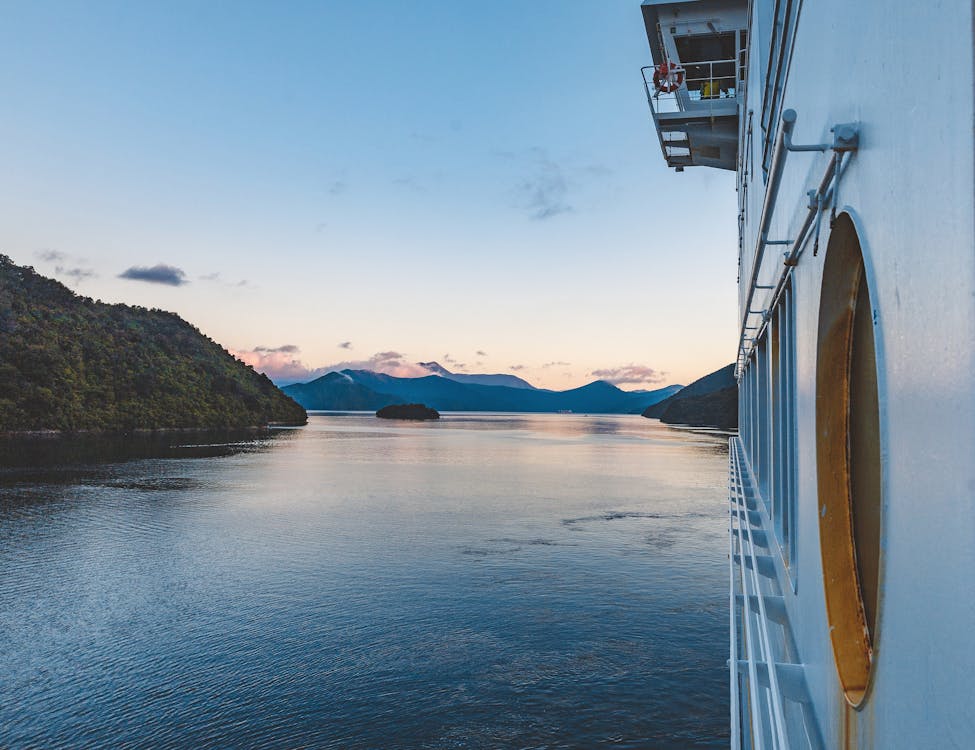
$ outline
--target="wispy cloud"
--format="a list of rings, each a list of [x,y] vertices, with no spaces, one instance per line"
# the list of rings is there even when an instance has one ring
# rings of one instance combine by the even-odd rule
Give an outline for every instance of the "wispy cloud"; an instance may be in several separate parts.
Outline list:
[[[519,371],[524,370],[526,369],[526,365],[522,364],[517,364],[515,365],[511,365],[510,364],[509,369],[513,371]]]
[[[410,175],[406,175],[393,179],[392,183],[396,186],[417,193],[426,192],[426,189],[415,176]]]
[[[432,374],[429,370],[418,364],[408,361],[404,354],[394,351],[378,352],[367,359],[345,361],[334,363],[319,369],[323,372],[339,371],[347,369],[356,370],[368,370],[400,377],[422,377]]]
[[[145,267],[133,266],[119,274],[119,278],[173,286],[181,286],[189,283],[185,272],[179,268],[164,264],[158,264],[151,267]]]
[[[280,384],[308,381],[325,373],[321,368],[309,368],[299,359],[300,348],[293,344],[286,344],[275,347],[258,346],[250,350],[231,350],[232,354],[251,366],[256,370],[265,374],[273,381]]]
[[[68,256],[63,252],[53,249],[45,249],[35,252],[34,254],[39,260],[50,263],[62,263],[67,260]]]
[[[587,165],[581,169],[583,173],[591,177],[605,178],[613,176],[616,172],[611,168],[602,164],[593,163]]]
[[[614,175],[614,170],[609,166],[596,162],[583,162],[578,157],[556,158],[543,147],[534,147],[523,151],[496,150],[491,153],[495,158],[519,167],[522,173],[514,188],[514,205],[527,213],[530,219],[540,221],[551,219],[560,215],[574,213],[598,200],[597,196],[606,195],[605,181]]]
[[[251,286],[250,282],[245,279],[234,281],[224,279],[219,271],[207,274],[198,276],[198,280],[202,281],[221,284],[224,286],[229,287],[242,288]]]
[[[557,367],[564,367],[572,365],[570,362],[562,361],[553,361],[544,364],[540,367],[544,368]]]
[[[34,256],[42,262],[56,264],[54,268],[54,275],[60,278],[69,280],[74,286],[88,279],[99,276],[92,268],[88,267],[86,259],[51,248],[47,248],[35,252]],[[67,265],[70,260],[74,265]]]
[[[330,195],[339,195],[347,192],[349,185],[343,178],[330,183],[327,189]]]
[[[636,385],[656,384],[663,381],[666,373],[646,366],[630,364],[624,366],[594,370],[590,374],[595,377],[615,385],[631,384]]]
[[[549,157],[544,149],[536,148],[531,150],[533,155],[530,164],[530,173],[517,186],[518,206],[527,212],[531,219],[539,221],[549,219],[559,215],[573,212],[574,208],[568,201],[569,184],[564,168]]]
[[[60,265],[55,268],[55,275],[67,277],[77,284],[87,279],[96,277],[97,275],[92,269],[80,267],[68,268]]]

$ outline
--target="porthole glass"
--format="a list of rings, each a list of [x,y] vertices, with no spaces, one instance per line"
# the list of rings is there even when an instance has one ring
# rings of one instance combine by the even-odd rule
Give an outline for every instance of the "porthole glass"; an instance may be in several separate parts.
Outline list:
[[[826,600],[833,651],[840,680],[846,698],[854,707],[863,703],[869,680],[878,615],[881,519],[881,475],[878,382],[873,309],[858,237],[852,220],[845,213],[836,219],[827,248],[820,305],[818,340],[816,411],[820,535]]]

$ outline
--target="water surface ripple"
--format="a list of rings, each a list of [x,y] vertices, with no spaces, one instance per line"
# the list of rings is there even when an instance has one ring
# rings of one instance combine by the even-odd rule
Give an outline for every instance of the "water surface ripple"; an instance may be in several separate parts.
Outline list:
[[[44,457],[5,446],[0,476],[0,746],[7,748],[672,748],[727,746],[725,437],[678,430],[638,417],[447,415],[438,423],[387,423],[365,415],[315,415],[306,428],[225,446],[173,442],[163,450],[99,461],[92,451],[44,449]]]

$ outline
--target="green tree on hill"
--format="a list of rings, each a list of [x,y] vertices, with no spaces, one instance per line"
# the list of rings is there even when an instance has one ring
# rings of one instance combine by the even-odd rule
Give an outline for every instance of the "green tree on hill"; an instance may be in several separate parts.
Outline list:
[[[172,312],[118,304],[107,304],[76,295],[57,281],[40,276],[32,268],[15,265],[8,257],[0,254],[0,431],[39,430],[115,430],[173,428],[217,429],[262,426],[270,423],[305,424],[306,411],[273,384]]]

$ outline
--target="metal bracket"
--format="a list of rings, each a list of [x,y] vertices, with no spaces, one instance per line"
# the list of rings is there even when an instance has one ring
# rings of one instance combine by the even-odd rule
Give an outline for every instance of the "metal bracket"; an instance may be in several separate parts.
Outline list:
[[[792,109],[788,109],[783,112],[782,117],[784,136],[784,145],[787,150],[791,152],[798,152],[813,151],[824,152],[831,149],[834,144],[809,144],[797,145],[792,143],[792,129],[797,118],[796,112]]]
[[[838,152],[845,152],[857,150],[859,145],[859,133],[856,123],[844,123],[836,125],[832,129],[834,140],[831,149]]]

